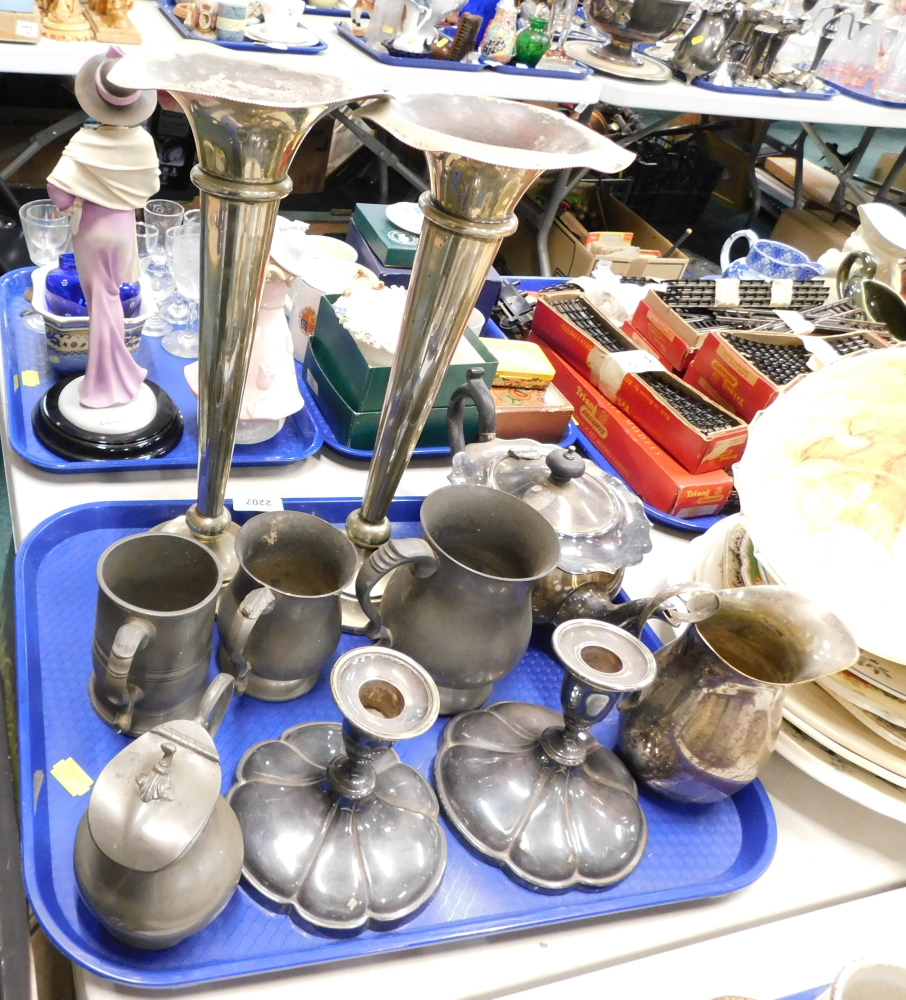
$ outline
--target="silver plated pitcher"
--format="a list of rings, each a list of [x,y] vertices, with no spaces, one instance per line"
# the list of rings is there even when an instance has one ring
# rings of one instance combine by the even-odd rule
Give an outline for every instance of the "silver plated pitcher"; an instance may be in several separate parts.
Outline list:
[[[517,664],[528,648],[532,626],[531,594],[535,583],[555,568],[560,556],[560,541],[550,524],[527,504],[507,494],[484,486],[454,485],[437,490],[423,501],[420,516],[424,538],[392,539],[376,550],[363,565],[356,580],[356,594],[370,622],[367,635],[412,657],[424,667],[439,686],[441,715],[450,715],[481,707],[490,695],[494,684]],[[378,612],[370,596],[375,584],[393,570],[404,566],[389,579]]]
[[[681,802],[708,803],[730,796],[752,781],[771,753],[780,729],[784,692],[793,684],[815,680],[851,666],[859,652],[849,630],[835,615],[821,610],[798,591],[778,586],[757,586],[719,591],[719,606],[713,615],[691,626],[677,639],[656,652],[658,677],[637,703],[624,703],[620,742],[621,755],[638,781],[667,797]]]
[[[235,547],[239,568],[222,598],[218,612],[221,669],[236,676],[238,690],[265,701],[286,701],[301,696],[314,687],[321,670],[335,650],[341,635],[340,592],[353,582],[357,563],[356,550],[345,534],[318,517],[294,511],[260,513],[244,524],[236,537]]]

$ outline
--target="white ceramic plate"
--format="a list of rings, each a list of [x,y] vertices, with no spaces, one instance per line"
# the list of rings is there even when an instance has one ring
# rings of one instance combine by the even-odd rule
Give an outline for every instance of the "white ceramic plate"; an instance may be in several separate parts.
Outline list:
[[[396,227],[417,235],[420,234],[424,218],[424,214],[416,202],[400,202],[386,206],[386,217],[391,224]]]
[[[265,23],[246,25],[246,36],[255,41],[280,45],[307,46],[317,45],[320,40],[316,34],[305,27],[297,26],[294,31],[278,36],[273,34]]]
[[[813,740],[788,722],[783,722],[776,746],[776,752],[818,782],[866,808],[906,824],[906,790],[888,782],[842,758]]]
[[[801,684],[788,691],[784,702],[783,715],[788,721],[836,754],[892,783],[906,788],[906,753],[899,750],[860,723],[825,691],[816,684]]]
[[[839,701],[845,701],[894,725],[906,729],[906,701],[864,680],[861,676],[850,671],[842,671],[822,679],[817,683]]]
[[[854,717],[874,733],[880,736],[902,752],[906,752],[906,731],[868,712],[865,712],[853,705],[841,703]]]

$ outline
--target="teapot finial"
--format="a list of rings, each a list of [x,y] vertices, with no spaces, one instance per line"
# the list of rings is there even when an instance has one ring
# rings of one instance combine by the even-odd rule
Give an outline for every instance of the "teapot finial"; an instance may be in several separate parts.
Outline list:
[[[136,783],[143,802],[163,799],[169,801],[173,800],[174,794],[170,787],[170,767],[177,748],[173,743],[165,742],[160,745],[164,755],[153,767],[136,777]]]

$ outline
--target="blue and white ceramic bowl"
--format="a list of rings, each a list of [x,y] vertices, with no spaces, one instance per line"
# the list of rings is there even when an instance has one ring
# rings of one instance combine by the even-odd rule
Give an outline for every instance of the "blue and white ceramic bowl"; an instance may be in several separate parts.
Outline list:
[[[777,241],[762,239],[751,229],[734,232],[725,242],[721,251],[721,273],[725,277],[748,278],[752,277],[767,280],[779,279],[810,280],[823,276],[825,272],[821,265],[810,260],[806,254],[791,246]],[[737,239],[745,239],[749,244],[749,251],[745,257],[730,261],[730,252]]]

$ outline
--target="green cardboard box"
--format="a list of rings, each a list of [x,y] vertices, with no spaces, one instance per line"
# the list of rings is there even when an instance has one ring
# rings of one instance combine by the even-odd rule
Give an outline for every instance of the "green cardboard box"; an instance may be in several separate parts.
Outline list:
[[[318,407],[339,442],[347,446],[364,450],[374,450],[381,413],[377,411],[359,412],[350,407],[325,373],[321,364],[324,349],[314,340],[306,353],[304,375],[307,384],[317,400]],[[442,446],[448,444],[446,420],[447,408],[443,406],[432,409],[418,442],[418,446]],[[478,432],[478,410],[469,402],[465,409],[465,437],[467,442],[476,441]]]
[[[414,261],[419,239],[417,235],[401,229],[390,223],[386,216],[386,206],[379,204],[359,204],[354,207],[353,219],[359,231],[374,253],[384,265],[412,268]]]
[[[322,369],[351,409],[361,413],[381,411],[389,382],[390,365],[376,362],[366,356],[361,345],[340,322],[333,309],[331,301],[337,297],[322,296],[313,342],[319,346],[319,356]],[[477,354],[477,359],[470,362],[451,364],[439,390],[435,405],[445,409],[453,392],[466,381],[468,369],[476,365],[484,366],[486,382],[490,388],[496,374],[497,362],[480,340],[467,330],[464,337]]]

